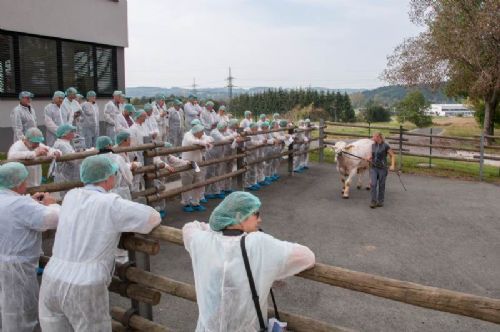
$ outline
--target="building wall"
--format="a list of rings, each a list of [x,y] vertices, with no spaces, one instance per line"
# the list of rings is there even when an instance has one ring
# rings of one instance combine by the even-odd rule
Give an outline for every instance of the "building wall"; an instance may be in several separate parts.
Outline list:
[[[8,99],[2,99],[0,102],[0,153],[6,153],[13,142],[13,133],[10,120],[10,114],[12,110],[19,102],[18,100]],[[35,98],[32,103],[36,113],[38,129],[39,127],[45,135],[45,130],[43,110],[47,104],[52,101],[48,99],[37,99]],[[104,106],[111,98],[98,98],[97,102],[100,111],[101,129],[102,129],[103,114]]]
[[[0,0],[0,29],[68,39],[124,47],[128,47],[127,4],[127,0],[6,0]]]

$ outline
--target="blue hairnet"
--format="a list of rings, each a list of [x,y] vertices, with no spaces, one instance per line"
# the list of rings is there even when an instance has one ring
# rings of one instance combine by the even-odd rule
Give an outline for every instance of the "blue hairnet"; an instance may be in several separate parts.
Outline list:
[[[115,90],[113,93],[113,96],[119,96],[123,95],[123,92],[119,90]]]
[[[259,198],[247,192],[237,191],[228,195],[213,211],[209,219],[210,228],[215,231],[220,231],[231,225],[237,225],[244,221],[253,214],[258,211],[261,205]]]
[[[97,96],[95,91],[91,90],[87,92],[86,96],[87,98],[91,97],[95,97]]]
[[[130,133],[127,131],[123,130],[119,132],[118,133],[116,136],[116,144],[118,145],[122,143],[122,142],[126,140],[130,137]]]
[[[248,110],[247,109],[244,113],[244,115],[245,117],[252,114],[252,112]]]
[[[213,107],[215,105],[214,102],[210,101],[207,101],[206,104],[206,106],[212,106]]]
[[[27,139],[31,142],[36,143],[40,143],[44,142],[44,138],[42,133],[39,129],[35,127],[30,127],[32,128],[27,129],[25,135],[26,139]]]
[[[198,124],[196,125],[191,128],[191,132],[194,134],[201,132],[204,130],[204,126],[200,124]]]
[[[222,129],[227,128],[228,125],[227,122],[223,121],[220,121],[217,125],[217,129]]]
[[[65,91],[66,96],[73,94],[77,94],[77,90],[73,87],[69,87],[66,91],[66,93]]]
[[[164,100],[166,99],[164,94],[160,93],[159,93],[155,95],[155,100]]]
[[[132,116],[133,118],[135,120],[141,116],[141,115],[146,114],[144,110],[142,109],[138,109],[140,110],[136,110],[135,113],[134,112]]]
[[[250,128],[254,128],[258,127],[257,123],[253,122],[251,122],[249,126]]]
[[[226,106],[222,105],[218,107],[220,108],[217,110],[221,111],[221,110],[225,111],[226,110]]]
[[[113,143],[113,142],[111,138],[107,136],[99,136],[96,140],[96,148],[97,150],[101,150],[111,145],[112,147]]]
[[[3,165],[0,165],[0,190],[5,188],[10,189],[18,186],[23,183],[26,179],[28,177],[29,173],[26,167],[22,164],[18,162],[9,162]]]
[[[266,114],[260,114],[259,119],[264,119],[266,116]]]
[[[181,101],[177,99],[174,100],[174,105],[180,106],[183,105],[182,101]]]
[[[287,127],[288,123],[287,120],[282,120],[279,122],[279,126],[283,128]]]
[[[198,119],[193,119],[190,124],[192,127],[196,125],[202,124],[200,123],[202,122]]]
[[[69,124],[61,124],[56,131],[56,135],[59,139],[60,138],[64,136],[73,131],[76,131],[76,127]]]
[[[229,122],[229,127],[239,126],[239,123],[237,119],[231,119]]]
[[[80,169],[80,177],[81,181],[85,184],[97,183],[105,180],[116,173],[118,169],[118,165],[106,155],[96,155],[85,158],[82,163]]]
[[[26,97],[33,98],[34,96],[35,95],[30,92],[26,91],[23,91],[19,93],[19,99],[25,98]]]
[[[65,97],[65,93],[62,91],[55,91],[53,97],[54,98],[58,97],[63,98]]]
[[[269,127],[270,125],[268,121],[265,121],[261,123],[261,127]]]
[[[124,105],[124,110],[131,113],[135,112],[135,108],[134,105],[128,103]]]
[[[147,111],[152,110],[153,108],[152,104],[151,103],[148,103],[144,104],[144,110]]]

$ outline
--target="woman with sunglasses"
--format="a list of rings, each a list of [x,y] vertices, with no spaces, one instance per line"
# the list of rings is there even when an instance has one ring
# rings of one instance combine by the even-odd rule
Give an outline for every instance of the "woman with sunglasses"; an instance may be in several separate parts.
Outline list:
[[[196,221],[186,224],[183,228],[183,236],[185,247],[191,256],[194,274],[199,314],[196,331],[260,331],[260,324],[257,312],[257,306],[254,302],[242,254],[242,245],[246,248],[250,268],[264,321],[267,322],[267,299],[273,282],[296,274],[313,266],[315,262],[314,253],[307,247],[294,243],[279,240],[259,230],[261,220],[259,210],[261,203],[257,197],[247,192],[234,192],[229,195],[214,209],[207,224]]]

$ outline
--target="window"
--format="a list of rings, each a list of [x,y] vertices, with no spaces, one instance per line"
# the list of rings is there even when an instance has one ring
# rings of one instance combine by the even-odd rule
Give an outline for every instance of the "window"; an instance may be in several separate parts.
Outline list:
[[[4,35],[0,34],[0,94],[15,93],[15,89],[14,60],[14,54],[13,37],[8,35]]]
[[[110,96],[117,88],[116,47],[64,40],[56,38],[41,37],[0,30],[0,97],[15,97],[21,91],[26,90],[32,92],[39,97],[51,97],[55,90],[64,90],[71,86],[76,87],[80,93],[84,94],[90,90],[95,90],[100,96]]]

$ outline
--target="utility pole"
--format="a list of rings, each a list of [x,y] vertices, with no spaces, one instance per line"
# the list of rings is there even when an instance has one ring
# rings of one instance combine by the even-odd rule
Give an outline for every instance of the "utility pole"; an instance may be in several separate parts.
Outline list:
[[[195,88],[199,85],[196,84],[195,78],[193,78],[192,90],[192,94],[195,95],[197,94],[197,89]]]
[[[226,80],[228,81],[228,83],[227,88],[228,86],[229,100],[228,105],[230,105],[232,100],[233,90],[234,85],[233,84],[234,77],[232,77],[231,72],[231,67],[229,67],[229,75]]]

